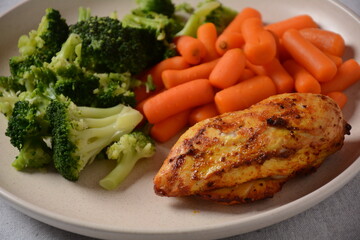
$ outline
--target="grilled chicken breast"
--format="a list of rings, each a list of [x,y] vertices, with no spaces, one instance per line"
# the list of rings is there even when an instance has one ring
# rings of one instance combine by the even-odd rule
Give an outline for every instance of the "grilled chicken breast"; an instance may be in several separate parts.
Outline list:
[[[350,134],[350,127],[343,118],[341,110],[335,102],[327,96],[315,94],[290,93],[273,96],[260,102],[245,110],[223,114],[219,116],[199,122],[185,132],[174,145],[159,171],[154,178],[154,188],[157,195],[173,197],[193,195],[227,204],[235,204],[257,200],[273,196],[287,180],[299,174],[311,171],[319,167],[326,157],[336,152],[342,147],[345,134]]]

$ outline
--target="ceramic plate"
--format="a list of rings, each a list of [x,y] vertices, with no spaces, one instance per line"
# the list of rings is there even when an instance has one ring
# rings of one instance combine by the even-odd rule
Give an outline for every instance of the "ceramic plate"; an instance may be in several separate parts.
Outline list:
[[[235,206],[223,206],[193,198],[167,198],[156,196],[153,190],[152,178],[159,168],[173,142],[158,146],[158,152],[154,158],[141,161],[136,168],[117,191],[105,191],[98,186],[98,181],[112,166],[106,161],[95,162],[84,170],[79,181],[75,183],[66,180],[54,172],[40,173],[26,173],[17,171],[10,166],[17,152],[9,143],[9,139],[5,136],[6,122],[4,117],[0,116],[0,144],[1,148],[0,163],[0,196],[20,211],[36,219],[59,228],[84,235],[106,239],[215,239],[252,231],[278,222],[295,215],[313,206],[339,189],[360,171],[360,82],[346,92],[350,99],[344,110],[345,117],[353,127],[351,136],[346,136],[346,142],[342,150],[330,157],[326,161],[315,174],[293,180],[285,184],[282,191],[273,198],[251,204]],[[300,14],[310,14],[321,27],[342,34],[347,44],[346,58],[354,57],[360,62],[360,21],[353,14],[334,1],[293,1],[273,0],[269,5],[267,1],[257,0],[227,0],[225,4],[238,10],[246,6],[254,7],[262,13],[265,22],[272,22]],[[59,10],[69,23],[75,22],[79,5],[92,8],[93,14],[103,16],[117,10],[120,17],[135,5],[132,1],[75,1],[71,0],[59,1],[47,1],[35,0],[21,5],[0,17],[0,32],[2,32],[0,42],[0,75],[8,75],[7,62],[10,56],[17,54],[16,44],[19,36],[37,27],[45,8],[52,7]]]

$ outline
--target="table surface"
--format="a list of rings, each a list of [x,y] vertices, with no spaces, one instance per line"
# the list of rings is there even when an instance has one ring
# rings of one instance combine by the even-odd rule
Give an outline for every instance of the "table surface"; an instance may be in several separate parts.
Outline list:
[[[360,239],[360,193],[359,189],[360,183],[360,173],[355,178],[338,191],[328,198],[315,206],[291,218],[274,225],[252,232],[228,238],[225,240],[239,240],[266,239],[270,240],[274,239],[278,240],[284,239],[288,240],[297,239],[305,239],[320,240],[324,239],[349,240]],[[46,224],[33,219],[9,206],[3,199],[0,199],[0,239],[8,240],[17,239],[37,240],[48,239],[89,240],[94,238],[82,236],[55,228]],[[24,0],[0,0],[0,14],[4,13],[12,8],[18,3]],[[346,5],[360,16],[360,0],[340,0]]]

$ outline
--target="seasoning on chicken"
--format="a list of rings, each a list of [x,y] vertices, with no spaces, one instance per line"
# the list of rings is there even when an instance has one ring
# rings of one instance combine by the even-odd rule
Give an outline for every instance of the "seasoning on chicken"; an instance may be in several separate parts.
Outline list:
[[[345,134],[350,134],[351,127],[344,119],[341,110],[333,100],[325,95],[305,93],[287,93],[273,96],[260,102],[245,110],[227,113],[198,123],[186,131],[173,147],[154,179],[154,188],[157,195],[172,197],[188,196],[192,195],[226,204],[234,204],[254,201],[270,197],[280,190],[283,184],[292,177],[313,171],[321,165],[325,158],[339,150],[343,146]]]

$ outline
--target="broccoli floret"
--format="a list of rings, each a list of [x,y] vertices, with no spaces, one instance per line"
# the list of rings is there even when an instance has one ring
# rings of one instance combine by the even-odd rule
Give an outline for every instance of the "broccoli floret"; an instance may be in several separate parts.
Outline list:
[[[60,97],[56,100],[52,101],[47,110],[47,114],[50,120],[52,132],[52,139],[53,159],[55,167],[62,176],[71,181],[76,181],[79,177],[80,172],[85,166],[93,161],[97,154],[101,152],[104,148],[114,141],[118,141],[121,135],[131,132],[142,119],[141,113],[134,109],[120,104],[111,108],[103,108],[81,107],[77,106],[65,97]]]
[[[155,12],[146,12],[138,10],[134,10],[131,14],[126,14],[122,20],[123,27],[129,27],[142,29],[146,29],[151,32],[155,34],[157,40],[164,40],[171,35],[173,21],[165,15],[159,14]]]
[[[15,104],[18,100],[18,93],[25,90],[22,85],[19,84],[15,81],[14,81],[12,76],[6,77],[1,75],[0,80],[0,112],[4,114],[7,118],[9,118],[13,110]]]
[[[120,103],[134,107],[136,103],[134,91],[130,90],[141,82],[133,78],[130,73],[111,73],[107,74],[106,72],[102,74],[95,74],[99,79],[99,87],[94,90],[96,97],[96,106],[104,108],[105,107],[111,107]]]
[[[28,35],[24,35],[19,38],[18,45],[20,56],[12,57],[9,62],[11,74],[16,77],[22,77],[25,72],[29,70],[31,66],[35,66],[39,67],[43,65],[44,62],[49,62],[54,55],[60,50],[61,46],[68,36],[68,26],[57,10],[48,8],[39,25],[37,30],[30,31]]]
[[[199,4],[198,6],[193,13],[189,18],[186,23],[183,29],[176,34],[178,36],[183,35],[187,35],[195,37],[198,27],[205,22],[207,16],[214,10],[220,7],[221,3],[217,1],[206,1],[204,2]]]
[[[220,6],[209,13],[206,17],[205,22],[209,22],[213,23],[216,27],[218,35],[219,34],[221,34],[224,30],[235,17],[236,16],[238,12],[235,10],[231,8],[227,7],[222,4]],[[218,0],[209,0],[206,2],[215,2]]]
[[[175,9],[175,5],[173,4],[171,0],[136,0],[136,2],[138,5],[139,9],[143,10],[141,11],[151,12],[155,12],[170,17],[174,14]]]
[[[56,10],[51,8],[47,8],[45,12],[47,13],[43,16],[37,30],[30,31],[29,35],[24,35],[20,37],[18,45],[20,54],[23,56],[28,56],[36,54],[41,54],[45,62],[50,61],[55,54],[61,47],[62,43],[67,39],[68,33],[68,26],[65,20],[61,17],[60,12]]]
[[[42,168],[46,166],[52,162],[52,152],[45,142],[41,137],[33,137],[26,139],[19,153],[19,154],[16,158],[12,163],[13,167],[20,171],[26,169],[37,169]]]
[[[104,17],[90,16],[83,20],[78,22],[70,27],[70,32],[78,35],[82,42],[80,50],[79,60],[80,66],[92,71],[99,73],[107,73],[111,72],[120,73],[129,72],[133,74],[139,73],[151,65],[161,60],[165,51],[166,47],[162,41],[157,41],[155,34],[147,29],[137,28],[123,27],[121,22],[117,19],[112,17]]]
[[[149,158],[155,154],[155,145],[153,141],[150,137],[141,132],[136,131],[131,133],[123,135],[118,142],[111,145],[107,150],[107,155],[109,159],[113,159],[117,161],[116,167],[106,176],[100,180],[99,184],[104,188],[108,190],[112,190],[116,188],[128,175],[134,167],[137,161],[142,158]]]

